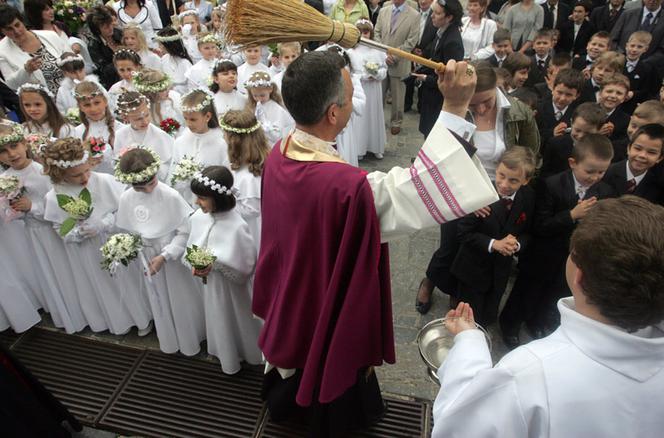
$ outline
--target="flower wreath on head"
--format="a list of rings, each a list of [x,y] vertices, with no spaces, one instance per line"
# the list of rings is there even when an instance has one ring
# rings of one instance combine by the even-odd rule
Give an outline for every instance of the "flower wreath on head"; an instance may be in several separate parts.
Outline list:
[[[177,41],[182,39],[182,35],[178,32],[173,35],[159,36],[152,37],[154,41],[165,43],[163,42],[172,42]]]
[[[214,64],[213,69],[215,69],[222,64],[222,63],[227,62],[231,63],[237,67],[237,66],[231,59],[225,58],[221,58],[223,59],[216,59]]]
[[[70,161],[66,160],[57,160],[49,159],[47,160],[48,164],[59,168],[64,169],[76,167],[83,164],[87,162],[89,158],[89,153],[86,149],[83,153],[82,158],[78,160],[74,160]]]
[[[273,83],[272,83],[270,75],[266,72],[259,71],[251,75],[251,76],[244,84],[245,88],[249,89],[250,88],[268,88],[273,87]]]
[[[132,82],[136,91],[143,93],[157,93],[165,91],[172,85],[171,79],[168,75],[164,74],[163,78],[156,82],[146,83],[142,72],[138,71],[134,71],[132,74]]]
[[[225,131],[231,132],[237,134],[248,134],[256,131],[261,128],[261,124],[258,120],[255,125],[247,128],[240,128],[234,127],[225,123],[222,115],[219,119],[219,124],[221,129]]]
[[[103,91],[102,90],[99,85],[94,82],[90,82],[96,85],[96,90],[88,94],[82,95],[84,94],[80,94],[74,90],[72,90],[72,94],[74,98],[78,101],[79,100],[84,100],[91,99],[95,97],[104,95]]]
[[[213,43],[218,46],[222,46],[222,42],[215,34],[209,33],[198,39],[197,42],[199,44],[209,43]]]
[[[17,95],[21,95],[20,94],[25,91],[34,92],[42,91],[52,99],[55,99],[55,97],[51,91],[45,86],[39,83],[31,83],[27,82],[20,86],[17,90]]]
[[[135,51],[131,49],[127,48],[122,48],[115,51],[114,56],[120,54],[125,54],[123,53],[135,55],[140,58],[140,55]]]
[[[59,59],[57,62],[58,67],[62,67],[67,64],[73,62],[79,61],[84,63],[85,61],[83,57],[82,56],[77,54],[78,55],[69,55],[62,59]]]
[[[139,94],[140,96],[133,100],[127,102],[121,101],[119,97],[116,102],[116,113],[121,116],[125,116],[129,113],[138,109],[142,104],[146,104],[149,112],[151,104],[148,98],[144,94]],[[124,92],[120,94],[121,97],[124,93]]]
[[[191,90],[181,97],[180,106],[182,113],[189,112],[201,112],[207,107],[213,104],[214,96],[209,90],[202,88],[198,87]],[[184,103],[185,99],[191,95],[197,92],[201,92],[205,94],[204,100],[198,104],[194,106],[186,106]]]
[[[365,18],[361,18],[354,24],[357,25],[367,25],[371,27],[373,30],[373,23],[369,20]]]
[[[115,163],[114,176],[116,180],[124,184],[137,184],[149,182],[158,173],[161,163],[160,157],[158,155],[153,149],[138,144],[135,148],[142,149],[150,153],[154,161],[145,169],[139,172],[126,173],[120,170],[120,159]]]
[[[21,125],[16,123],[11,122],[9,123],[5,123],[5,126],[11,124],[11,133],[4,135],[0,135],[0,146],[4,146],[4,145],[17,143],[22,141],[25,139],[25,135],[23,129]]]
[[[214,180],[206,176],[203,176],[200,172],[193,175],[193,179],[194,179],[201,183],[212,190],[222,195],[233,195],[237,197],[239,195],[239,191],[236,188],[232,187],[230,189],[225,186],[218,183]]]

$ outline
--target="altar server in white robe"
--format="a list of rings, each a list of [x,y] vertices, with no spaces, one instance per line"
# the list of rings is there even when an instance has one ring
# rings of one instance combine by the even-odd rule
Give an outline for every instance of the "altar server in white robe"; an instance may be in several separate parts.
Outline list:
[[[234,374],[240,371],[242,360],[254,365],[262,363],[262,355],[257,343],[261,321],[253,316],[251,309],[250,277],[254,271],[257,255],[254,243],[247,224],[234,208],[236,202],[233,187],[233,178],[229,170],[222,166],[210,166],[195,176],[190,187],[197,197],[197,204],[201,207],[191,217],[191,230],[187,243],[187,247],[194,245],[200,248],[207,248],[216,258],[213,264],[202,270],[194,269],[194,275],[208,278],[203,286],[208,353],[218,358],[221,363],[222,371],[227,374]]]
[[[247,91],[247,110],[252,111],[261,125],[271,146],[284,137],[294,128],[294,121],[288,112],[283,106],[283,102],[280,94],[276,86],[271,80],[270,75],[266,72],[259,71],[251,75],[245,83],[245,87]]]
[[[73,271],[80,304],[88,325],[95,332],[107,330],[114,334],[125,334],[134,326],[138,326],[139,332],[149,330],[151,315],[147,297],[125,291],[133,289],[124,270],[119,270],[113,278],[99,267],[102,260],[100,249],[113,228],[120,195],[126,188],[110,175],[91,171],[89,152],[78,138],[59,139],[44,150],[45,171],[53,184],[53,189],[46,194],[44,216],[63,237],[67,257]],[[86,193],[83,189],[90,193],[91,214],[84,205]],[[71,222],[71,218],[75,219],[74,226],[65,234],[66,228],[62,229],[63,224]],[[71,201],[64,202],[59,194],[71,197]]]
[[[180,352],[189,356],[197,354],[200,350],[200,344],[205,338],[205,324],[202,293],[200,285],[180,262],[189,232],[189,216],[193,211],[179,193],[157,179],[161,159],[153,150],[141,147],[126,152],[121,158],[115,175],[119,182],[133,186],[121,195],[116,220],[116,227],[141,236],[143,245],[141,263],[146,263],[133,279],[135,283],[141,284],[148,294],[161,351],[168,353]]]
[[[442,385],[433,408],[434,422],[433,437],[621,437],[660,437],[664,428],[664,418],[659,400],[664,389],[664,274],[664,235],[661,224],[664,219],[664,209],[637,197],[628,196],[599,201],[577,226],[571,240],[571,254],[567,262],[566,277],[573,296],[557,302],[561,317],[561,326],[550,336],[519,347],[508,354],[493,368],[484,334],[475,328],[471,309],[464,302],[447,315],[453,319],[446,326],[455,335],[454,344],[438,373]]]

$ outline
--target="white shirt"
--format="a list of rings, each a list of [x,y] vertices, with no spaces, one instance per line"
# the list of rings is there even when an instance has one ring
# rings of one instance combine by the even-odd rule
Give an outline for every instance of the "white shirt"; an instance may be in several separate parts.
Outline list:
[[[187,82],[190,89],[199,88],[208,89],[208,80],[210,80],[213,68],[216,60],[209,60],[201,59],[188,69],[185,75],[187,78]]]
[[[661,10],[661,5],[659,8],[654,11],[650,11],[645,7],[643,7],[642,20],[641,25],[645,24],[648,14],[652,14],[652,20],[654,24],[655,20],[656,19],[657,19],[659,14]]]
[[[242,110],[245,108],[247,101],[246,97],[242,96],[237,90],[232,90],[231,92],[227,93],[220,91],[214,94],[214,104],[217,115],[221,118],[224,114],[230,110]]]
[[[578,24],[574,23],[574,40],[576,40],[576,38],[581,26],[581,24]]]
[[[575,192],[578,196],[579,200],[583,200],[587,191],[590,187],[584,186],[579,182],[578,181],[575,176],[573,172],[572,175],[575,188]]]
[[[173,82],[174,90],[181,94],[188,92],[186,73],[193,65],[186,59],[177,57],[173,57],[169,54],[165,54],[161,59],[162,71],[170,77]]]
[[[630,168],[629,163],[630,162],[626,161],[626,180],[629,181],[633,179],[635,180],[637,186],[643,180],[647,173],[647,171],[638,176],[634,176]]]
[[[558,109],[554,103],[552,103],[553,111],[554,112],[554,116],[558,113],[560,113],[560,119],[556,120],[559,121],[560,121],[568,109],[570,107],[568,106],[562,109]]]

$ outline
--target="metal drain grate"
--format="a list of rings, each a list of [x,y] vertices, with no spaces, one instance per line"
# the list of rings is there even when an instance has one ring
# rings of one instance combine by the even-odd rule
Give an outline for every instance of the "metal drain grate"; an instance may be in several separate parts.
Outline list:
[[[35,376],[83,423],[94,424],[115,392],[119,388],[138,360],[145,353],[140,350],[105,343],[42,329],[32,329],[19,344],[11,350]]]
[[[429,404],[422,402],[397,399],[388,397],[384,397],[388,404],[389,408],[384,418],[370,429],[351,435],[355,438],[421,438],[430,436],[429,423],[424,420],[430,416]],[[265,438],[298,438],[306,436],[305,426],[294,422],[285,422],[276,424],[268,420],[260,437]]]
[[[262,376],[259,370],[247,369],[233,376],[224,375],[218,363],[211,363],[165,354],[148,352],[125,386],[99,423],[101,427],[123,432],[161,437],[252,437],[262,414],[260,395]]]
[[[4,331],[0,332],[0,344],[7,348],[11,348],[14,343],[22,336],[16,333],[11,328]]]

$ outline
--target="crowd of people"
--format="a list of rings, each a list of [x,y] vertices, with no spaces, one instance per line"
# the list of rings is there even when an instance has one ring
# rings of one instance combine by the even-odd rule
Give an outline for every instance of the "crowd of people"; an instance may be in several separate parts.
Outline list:
[[[582,239],[593,240],[591,227],[571,236],[593,217],[612,233],[602,214],[622,209],[647,210],[654,207],[633,198],[615,205],[602,200],[631,194],[655,204],[664,204],[664,117],[662,0],[592,2],[456,0],[305,0],[309,5],[332,18],[355,25],[364,37],[449,65],[445,74],[366,46],[344,49],[330,41],[237,46],[225,40],[224,2],[136,0],[85,3],[75,31],[56,19],[53,0],[24,0],[18,7],[0,4],[0,163],[0,224],[3,288],[0,292],[0,328],[23,332],[41,321],[41,311],[49,313],[54,325],[71,334],[88,328],[123,336],[135,326],[142,337],[155,330],[162,352],[197,355],[203,340],[226,374],[239,373],[243,362],[267,365],[263,395],[274,418],[285,416],[291,405],[314,406],[313,436],[344,436],[348,428],[366,425],[385,414],[373,367],[394,360],[386,241],[440,223],[442,245],[433,255],[417,293],[416,309],[424,315],[431,307],[436,287],[451,297],[450,319],[489,325],[498,322],[506,345],[516,349],[522,324],[534,339],[544,338],[570,319],[571,301],[598,287],[570,279],[570,238],[576,269],[592,276],[596,253]],[[404,114],[416,110],[425,143],[411,167],[367,174],[356,167],[369,154],[382,160],[388,134],[400,136]],[[661,298],[653,297],[652,315],[640,322],[610,311],[618,302],[599,302],[593,294],[586,317],[601,314],[629,333],[662,322]],[[481,348],[472,324],[456,323],[449,326],[467,353]],[[141,239],[130,260],[110,260],[110,253],[127,249],[109,237],[126,232]],[[447,363],[438,374],[469,401],[481,385],[460,391],[472,375],[458,377]],[[455,397],[438,396],[435,412],[447,421],[458,406]],[[503,436],[520,436],[522,427],[506,425]],[[504,405],[506,418],[519,410],[513,399]],[[499,306],[512,277],[511,295],[499,315]],[[461,155],[439,153],[441,140]],[[359,322],[374,310],[377,317]]]

